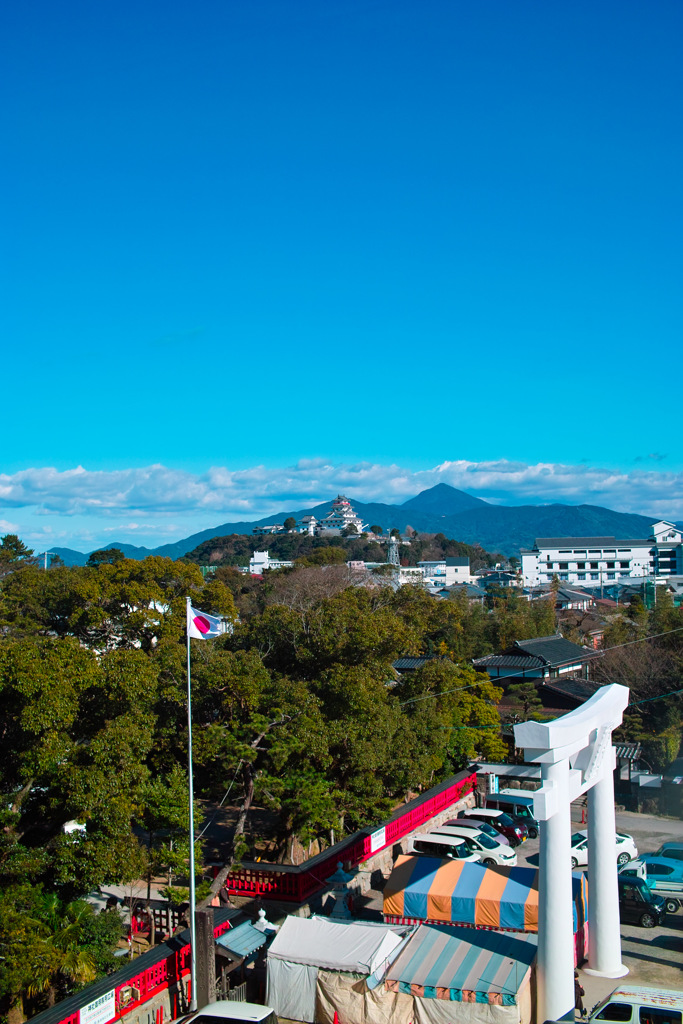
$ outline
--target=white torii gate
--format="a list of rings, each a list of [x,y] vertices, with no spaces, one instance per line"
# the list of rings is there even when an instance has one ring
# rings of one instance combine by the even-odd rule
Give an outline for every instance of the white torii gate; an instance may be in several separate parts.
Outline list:
[[[621,961],[613,771],[616,760],[611,741],[612,731],[621,723],[630,690],[614,683],[603,687],[579,708],[551,722],[527,722],[514,726],[515,744],[525,749],[525,760],[541,764],[542,787],[534,793],[534,815],[540,823],[539,904],[537,976],[537,1024],[550,1020],[574,1020],[574,963],[570,803],[588,791],[588,879],[589,965],[587,973],[609,978],[620,978],[629,972]]]

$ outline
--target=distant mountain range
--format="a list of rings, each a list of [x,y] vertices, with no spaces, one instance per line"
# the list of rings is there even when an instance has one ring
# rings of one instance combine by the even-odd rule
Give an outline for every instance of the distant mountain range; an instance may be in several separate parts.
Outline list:
[[[532,546],[536,537],[571,536],[613,536],[624,539],[640,539],[649,537],[656,517],[616,512],[599,506],[585,505],[497,506],[441,482],[399,505],[361,502],[348,498],[366,525],[379,525],[386,529],[397,528],[403,532],[409,524],[419,533],[442,533],[447,537],[471,544],[478,544],[490,552],[500,552],[507,555],[518,554],[520,548]],[[119,548],[128,558],[139,559],[152,555],[178,558],[189,553],[206,540],[231,534],[251,534],[254,527],[273,524],[292,516],[298,520],[309,514],[321,519],[330,511],[331,501],[305,509],[285,510],[257,521],[225,523],[192,535],[182,540],[153,549],[115,542],[107,546]],[[84,565],[89,555],[67,548],[52,548],[67,565]]]

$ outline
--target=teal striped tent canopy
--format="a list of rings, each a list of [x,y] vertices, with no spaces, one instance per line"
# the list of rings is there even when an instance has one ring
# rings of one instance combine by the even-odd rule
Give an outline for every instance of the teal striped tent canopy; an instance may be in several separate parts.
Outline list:
[[[387,971],[385,985],[390,991],[406,993],[421,997],[466,1002],[488,1003],[510,1006],[517,1004],[519,992],[526,986],[537,951],[537,937],[533,934],[513,935],[473,929],[434,925],[421,925],[404,950]]]

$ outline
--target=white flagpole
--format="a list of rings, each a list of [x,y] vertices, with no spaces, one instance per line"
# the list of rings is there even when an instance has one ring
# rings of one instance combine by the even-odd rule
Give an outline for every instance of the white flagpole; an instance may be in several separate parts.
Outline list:
[[[191,698],[190,647],[190,634],[191,606],[190,597],[186,597],[187,611],[186,633],[187,643],[187,706],[188,728],[188,776],[189,798],[189,827],[190,847],[189,890],[191,945],[191,997],[189,1012],[195,1012],[197,1008],[196,979],[196,957],[195,888],[194,826],[193,799],[192,725]]]

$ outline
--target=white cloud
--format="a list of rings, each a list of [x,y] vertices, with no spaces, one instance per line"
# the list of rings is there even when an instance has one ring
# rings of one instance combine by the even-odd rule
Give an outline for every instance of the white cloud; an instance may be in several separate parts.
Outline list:
[[[199,475],[158,465],[112,471],[90,471],[81,466],[63,472],[52,468],[27,469],[13,474],[0,474],[0,508],[14,509],[13,518],[31,519],[32,536],[42,536],[47,544],[68,544],[70,540],[119,534],[118,539],[158,543],[227,521],[257,519],[272,513],[315,505],[343,491],[356,500],[398,503],[441,481],[498,504],[587,503],[666,518],[683,519],[683,474],[638,467],[628,472],[589,466],[548,463],[529,464],[502,460],[471,462],[463,460],[446,461],[430,469],[411,471],[397,465],[363,463],[336,466],[321,459],[306,459],[284,469],[259,466],[238,470],[215,466]],[[17,523],[2,521],[0,527],[5,532],[19,532]]]

